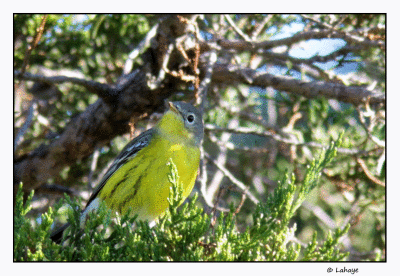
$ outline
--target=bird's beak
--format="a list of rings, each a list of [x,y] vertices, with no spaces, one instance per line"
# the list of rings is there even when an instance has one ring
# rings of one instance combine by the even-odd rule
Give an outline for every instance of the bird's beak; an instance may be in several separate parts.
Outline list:
[[[169,104],[170,110],[178,114],[180,114],[180,113],[176,106],[171,102],[167,103]]]

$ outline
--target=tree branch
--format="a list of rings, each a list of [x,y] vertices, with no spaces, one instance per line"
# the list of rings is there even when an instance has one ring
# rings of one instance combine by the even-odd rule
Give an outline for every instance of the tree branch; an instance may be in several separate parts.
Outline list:
[[[380,104],[385,106],[385,94],[381,94],[377,92],[370,91],[361,86],[347,86],[335,83],[328,83],[319,81],[311,82],[307,82],[283,76],[278,76],[267,73],[261,72],[248,68],[241,68],[237,66],[222,64],[216,64],[214,70],[213,81],[219,83],[246,83],[253,86],[266,87],[270,86],[278,90],[297,94],[309,98],[324,97],[330,99],[335,99],[340,101],[357,105],[369,101],[370,105]]]
[[[233,28],[236,33],[246,41],[250,42],[251,40],[248,36],[241,31],[236,25],[230,17],[230,15],[226,14],[224,16],[227,21],[232,28]]]
[[[382,41],[374,41],[367,39],[363,37],[359,37],[352,34],[353,33],[359,33],[359,31],[355,30],[352,32],[347,32],[331,30],[313,30],[306,32],[302,32],[294,35],[290,37],[276,40],[270,40],[258,42],[241,41],[237,41],[222,39],[217,42],[222,48],[229,49],[233,49],[239,51],[249,51],[259,49],[269,49],[283,45],[288,46],[292,45],[301,41],[312,39],[333,38],[340,38],[344,40],[349,43],[364,47],[364,48],[377,47],[385,47],[385,43]]]
[[[222,171],[225,176],[233,183],[244,193],[245,193],[254,204],[258,204],[260,202],[259,201],[252,193],[248,191],[248,187],[242,182],[240,181],[229,172],[225,167],[218,163],[205,152],[205,157],[210,161],[221,171]]]
[[[339,57],[340,56],[344,56],[352,52],[356,52],[362,50],[362,47],[349,46],[345,46],[329,54],[324,56],[316,55],[310,58],[299,58],[293,57],[287,54],[277,53],[271,51],[258,49],[257,54],[263,55],[262,56],[274,59],[286,61],[288,60],[294,63],[299,63],[312,64],[315,62],[319,62],[323,63],[335,60],[335,58]]]
[[[26,118],[25,122],[18,132],[14,140],[14,154],[17,149],[18,145],[23,141],[23,138],[25,134],[31,125],[35,116],[35,113],[37,109],[37,104],[34,100],[30,105]]]
[[[29,64],[30,57],[33,50],[34,49],[35,49],[38,44],[43,33],[45,28],[45,25],[48,15],[43,15],[40,26],[36,29],[36,32],[35,37],[31,45],[29,45],[25,53],[25,55],[22,66],[21,67],[21,72],[25,72]]]
[[[384,49],[386,46],[385,42],[380,40],[370,40],[364,37],[360,37],[354,34],[364,33],[364,30],[355,30],[351,32],[339,31],[331,29],[325,30],[312,30],[304,32],[301,32],[290,37],[276,40],[267,40],[258,42],[254,41],[232,40],[220,38],[217,42],[219,46],[227,50],[233,50],[241,52],[244,51],[255,51],[259,49],[263,49],[266,50],[280,46],[290,46],[298,42],[312,39],[335,38],[340,38],[349,43],[364,49],[367,49],[373,47]],[[209,50],[208,42],[204,41],[201,44],[202,49]]]
[[[106,102],[112,102],[117,94],[117,90],[109,85],[108,84],[104,84],[90,80],[87,80],[74,77],[58,76],[53,76],[49,77],[41,75],[32,74],[27,72],[23,73],[15,69],[14,74],[14,78],[23,80],[27,80],[41,82],[51,84],[70,83],[80,85],[86,88],[91,92],[96,94]]]

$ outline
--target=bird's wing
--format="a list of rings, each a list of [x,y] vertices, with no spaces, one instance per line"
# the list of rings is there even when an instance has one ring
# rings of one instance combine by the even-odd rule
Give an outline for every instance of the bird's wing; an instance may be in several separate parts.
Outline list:
[[[115,159],[113,163],[102,179],[89,199],[87,203],[85,208],[89,206],[91,202],[95,199],[108,180],[120,167],[133,158],[136,154],[138,152],[142,149],[148,145],[154,133],[154,129],[149,129],[138,136],[128,143],[120,153]]]

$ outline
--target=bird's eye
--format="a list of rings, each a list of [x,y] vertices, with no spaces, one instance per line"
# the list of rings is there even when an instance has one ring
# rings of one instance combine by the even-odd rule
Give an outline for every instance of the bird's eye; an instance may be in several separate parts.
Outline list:
[[[192,114],[191,114],[187,116],[187,120],[189,123],[193,123],[195,119],[194,115]]]

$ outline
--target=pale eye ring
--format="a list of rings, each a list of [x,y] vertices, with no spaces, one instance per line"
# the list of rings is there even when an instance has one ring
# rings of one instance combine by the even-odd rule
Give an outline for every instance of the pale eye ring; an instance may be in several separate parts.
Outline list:
[[[187,116],[187,120],[189,123],[193,123],[195,121],[195,117],[194,114],[190,114]]]

